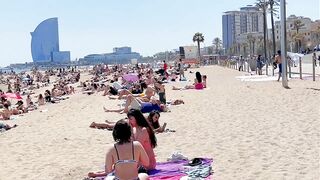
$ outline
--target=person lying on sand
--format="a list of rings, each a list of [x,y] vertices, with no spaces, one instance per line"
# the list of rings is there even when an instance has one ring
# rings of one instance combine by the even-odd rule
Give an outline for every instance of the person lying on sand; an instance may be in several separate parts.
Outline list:
[[[120,109],[114,110],[107,109],[104,107],[105,112],[111,112],[126,113],[130,110],[128,109],[135,109],[140,110],[144,113],[148,113],[154,110],[161,111],[159,112],[164,112],[167,110],[165,105],[160,103],[160,101],[159,100],[155,100],[155,98],[151,98],[153,99],[149,102],[144,102],[142,101],[138,98],[133,97],[132,95],[128,95],[126,101],[125,107]]]
[[[164,123],[161,127],[159,122],[160,114],[158,111],[153,111],[149,113],[148,117],[146,117],[147,120],[150,125],[154,131],[154,132],[159,133],[160,133],[164,132],[166,127],[167,123]],[[105,123],[100,123],[92,122],[90,126],[88,127],[92,128],[103,129],[112,130],[114,127],[116,123],[117,122],[113,122],[106,120]],[[127,118],[125,119],[120,119],[123,120],[128,120]]]
[[[178,100],[174,100],[171,104],[172,105],[177,105],[184,104],[184,101],[180,99],[176,99]]]
[[[207,87],[206,85],[206,81],[207,77],[206,75],[202,76],[201,76],[200,72],[196,72],[196,77],[195,81],[193,85],[186,85],[185,87],[181,88],[173,86],[173,90],[181,90],[194,89],[201,90]]]
[[[122,89],[118,91],[118,95],[120,95],[117,97],[109,96],[110,99],[126,99],[127,95],[131,94],[132,95],[136,97],[145,97],[144,92],[143,94],[143,90],[147,88],[147,85],[144,83],[136,83],[132,88],[128,90],[126,89]],[[152,89],[147,89],[145,94],[149,94],[150,97],[154,95],[153,94]],[[146,97],[148,97],[147,95]]]
[[[104,123],[100,123],[92,122],[89,127],[92,128],[102,129],[113,130],[114,127],[116,123],[115,122],[111,122],[106,120],[106,122]],[[120,120],[124,120],[126,119],[122,119]]]
[[[7,130],[6,131],[16,127],[18,126],[16,124],[12,126],[11,126],[7,124],[1,123],[0,121],[0,130],[5,129],[3,130]]]

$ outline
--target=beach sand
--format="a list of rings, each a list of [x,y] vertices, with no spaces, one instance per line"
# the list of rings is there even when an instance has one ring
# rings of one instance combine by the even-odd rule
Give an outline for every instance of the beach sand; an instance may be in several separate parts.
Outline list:
[[[208,89],[202,90],[171,91],[172,85],[180,86],[187,84],[178,82],[166,84],[167,100],[174,99],[183,99],[186,104],[170,107],[171,112],[161,114],[160,123],[167,122],[167,128],[177,130],[173,133],[157,134],[158,146],[155,150],[158,161],[164,161],[174,151],[179,151],[190,158],[197,157],[209,157],[213,158],[214,179],[274,179],[320,179],[320,165],[320,110],[319,106],[320,98],[320,80],[318,76],[316,83],[309,80],[289,80],[290,89],[283,89],[280,82],[273,81],[259,82],[243,82],[234,77],[244,75],[246,73],[215,66],[198,69],[192,69],[208,76]],[[103,106],[116,109],[122,101],[108,99],[98,94],[88,96],[80,93],[72,96],[67,100],[57,104],[47,105],[34,112],[25,115],[7,123],[20,125],[16,128],[0,135],[0,180],[20,179],[41,180],[55,179],[78,180],[84,178],[89,171],[103,170],[106,147],[113,143],[111,131],[100,130],[88,128],[91,122],[115,121],[121,119],[124,115],[103,112]],[[194,74],[186,73],[187,77],[193,82]]]

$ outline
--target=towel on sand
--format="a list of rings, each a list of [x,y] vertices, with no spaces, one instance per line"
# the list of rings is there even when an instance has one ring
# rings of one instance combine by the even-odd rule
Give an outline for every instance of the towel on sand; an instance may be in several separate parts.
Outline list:
[[[177,180],[184,176],[187,176],[186,171],[188,171],[190,166],[185,166],[187,165],[189,161],[187,160],[178,160],[180,161],[169,162],[157,163],[156,168],[155,170],[152,170],[148,172],[149,176],[151,180],[159,180],[163,179],[172,180]],[[202,158],[202,166],[206,166],[207,167],[212,165],[210,164],[214,161],[212,159],[206,158]]]
[[[148,172],[150,180],[179,180],[183,177],[188,175],[187,172],[191,172],[192,176],[196,176],[198,175],[200,176],[195,179],[205,179],[207,180],[212,179],[212,176],[205,177],[204,174],[206,173],[202,173],[200,172],[207,170],[205,169],[201,170],[201,166],[206,168],[210,167],[210,171],[213,160],[209,158],[202,158],[202,165],[199,166],[200,168],[197,168],[197,166],[192,167],[188,166],[189,161],[187,160],[180,160],[176,161],[164,162],[157,163],[156,168],[155,170],[152,170]],[[104,178],[105,177],[101,177],[97,178],[93,178],[96,180],[103,180]],[[196,178],[192,178],[190,179],[194,179]],[[209,175],[211,174],[206,174]]]

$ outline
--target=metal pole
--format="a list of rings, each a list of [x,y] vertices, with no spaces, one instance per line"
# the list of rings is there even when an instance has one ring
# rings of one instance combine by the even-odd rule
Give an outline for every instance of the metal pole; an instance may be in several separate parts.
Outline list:
[[[300,78],[302,81],[302,64],[301,57],[299,57],[299,66]]]
[[[267,8],[266,4],[266,0],[264,0],[263,5],[263,9],[264,27],[263,25],[264,31],[264,58],[266,65],[266,75],[268,75],[268,70],[269,60],[267,56],[267,46],[266,48],[267,44],[267,11],[266,13]]]
[[[315,81],[315,71],[316,57],[316,53],[312,58],[312,63],[313,77],[313,81]]]
[[[286,43],[287,45],[286,38],[287,40],[286,35],[286,0],[280,0],[280,4],[281,18],[281,52],[282,70],[282,84],[284,88],[288,88],[287,71],[287,61],[286,56],[287,58]]]

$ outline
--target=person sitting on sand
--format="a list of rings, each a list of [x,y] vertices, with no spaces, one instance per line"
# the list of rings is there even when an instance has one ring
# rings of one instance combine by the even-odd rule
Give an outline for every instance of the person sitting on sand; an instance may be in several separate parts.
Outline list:
[[[32,102],[30,95],[27,95],[26,102],[26,106],[29,107],[31,102]]]
[[[104,107],[105,112],[111,112],[126,113],[130,110],[128,109],[135,109],[140,110],[144,113],[148,113],[154,110],[160,111],[161,112],[165,112],[166,110],[166,105],[162,104],[161,103],[160,101],[153,98],[152,99],[150,102],[144,102],[142,101],[138,98],[131,96],[133,95],[128,95],[126,101],[125,107],[120,109],[114,110],[107,109]]]
[[[133,129],[133,140],[138,141],[141,143],[147,154],[149,158],[149,165],[145,166],[142,166],[147,170],[151,170],[155,168],[156,167],[156,163],[155,154],[153,149],[157,146],[157,140],[153,130],[152,129],[150,125],[145,118],[140,110],[131,109],[127,114],[128,119],[130,124]]]
[[[25,109],[28,111],[32,111],[37,109],[38,108],[37,105],[32,102],[30,102],[29,106]]]
[[[46,102],[52,102],[51,95],[50,91],[48,90],[46,90],[44,94]]]
[[[4,104],[8,104],[8,106],[11,106],[11,102],[6,99],[5,97],[1,97],[1,102],[0,103],[4,105]]]
[[[26,113],[28,112],[27,108],[25,107],[24,107],[23,103],[24,105],[23,101],[20,100],[16,103],[17,107],[16,108],[12,110],[12,111],[14,115]]]
[[[154,111],[150,112],[148,118],[147,116],[147,120],[150,125],[154,131],[155,132],[160,133],[164,132],[164,131],[166,127],[167,123],[163,123],[165,124],[161,127],[159,121],[160,115],[159,111],[152,110]]]
[[[132,141],[132,131],[131,127],[128,122],[123,120],[119,120],[116,124],[113,130],[113,138],[116,143],[112,146],[110,146],[107,150],[105,161],[105,171],[98,173],[91,172],[87,174],[91,178],[106,176],[108,177],[104,178],[107,180],[112,179],[126,179],[130,180],[136,179],[143,180],[148,179],[148,175],[144,173],[138,173],[139,165],[146,167],[148,167],[150,163],[148,162],[150,161],[146,152],[143,147],[143,145],[136,141]],[[110,172],[114,176],[107,176]]]
[[[12,111],[9,110],[9,106],[6,102],[3,106],[5,108],[1,111],[0,112],[0,120],[10,120],[11,114],[12,116]]]
[[[182,88],[180,88],[173,86],[173,90],[179,90],[194,89],[201,90],[205,88],[206,88],[206,79],[207,77],[205,76],[201,76],[200,72],[196,72],[196,76],[195,83],[192,85],[188,85]],[[204,77],[204,80],[203,78]]]
[[[42,94],[39,94],[38,99],[38,105],[41,106],[45,104],[45,101]]]
[[[154,85],[155,90],[157,93],[159,97],[159,99],[161,103],[166,104],[166,100],[165,87],[161,81],[157,81],[159,82],[155,82]]]

